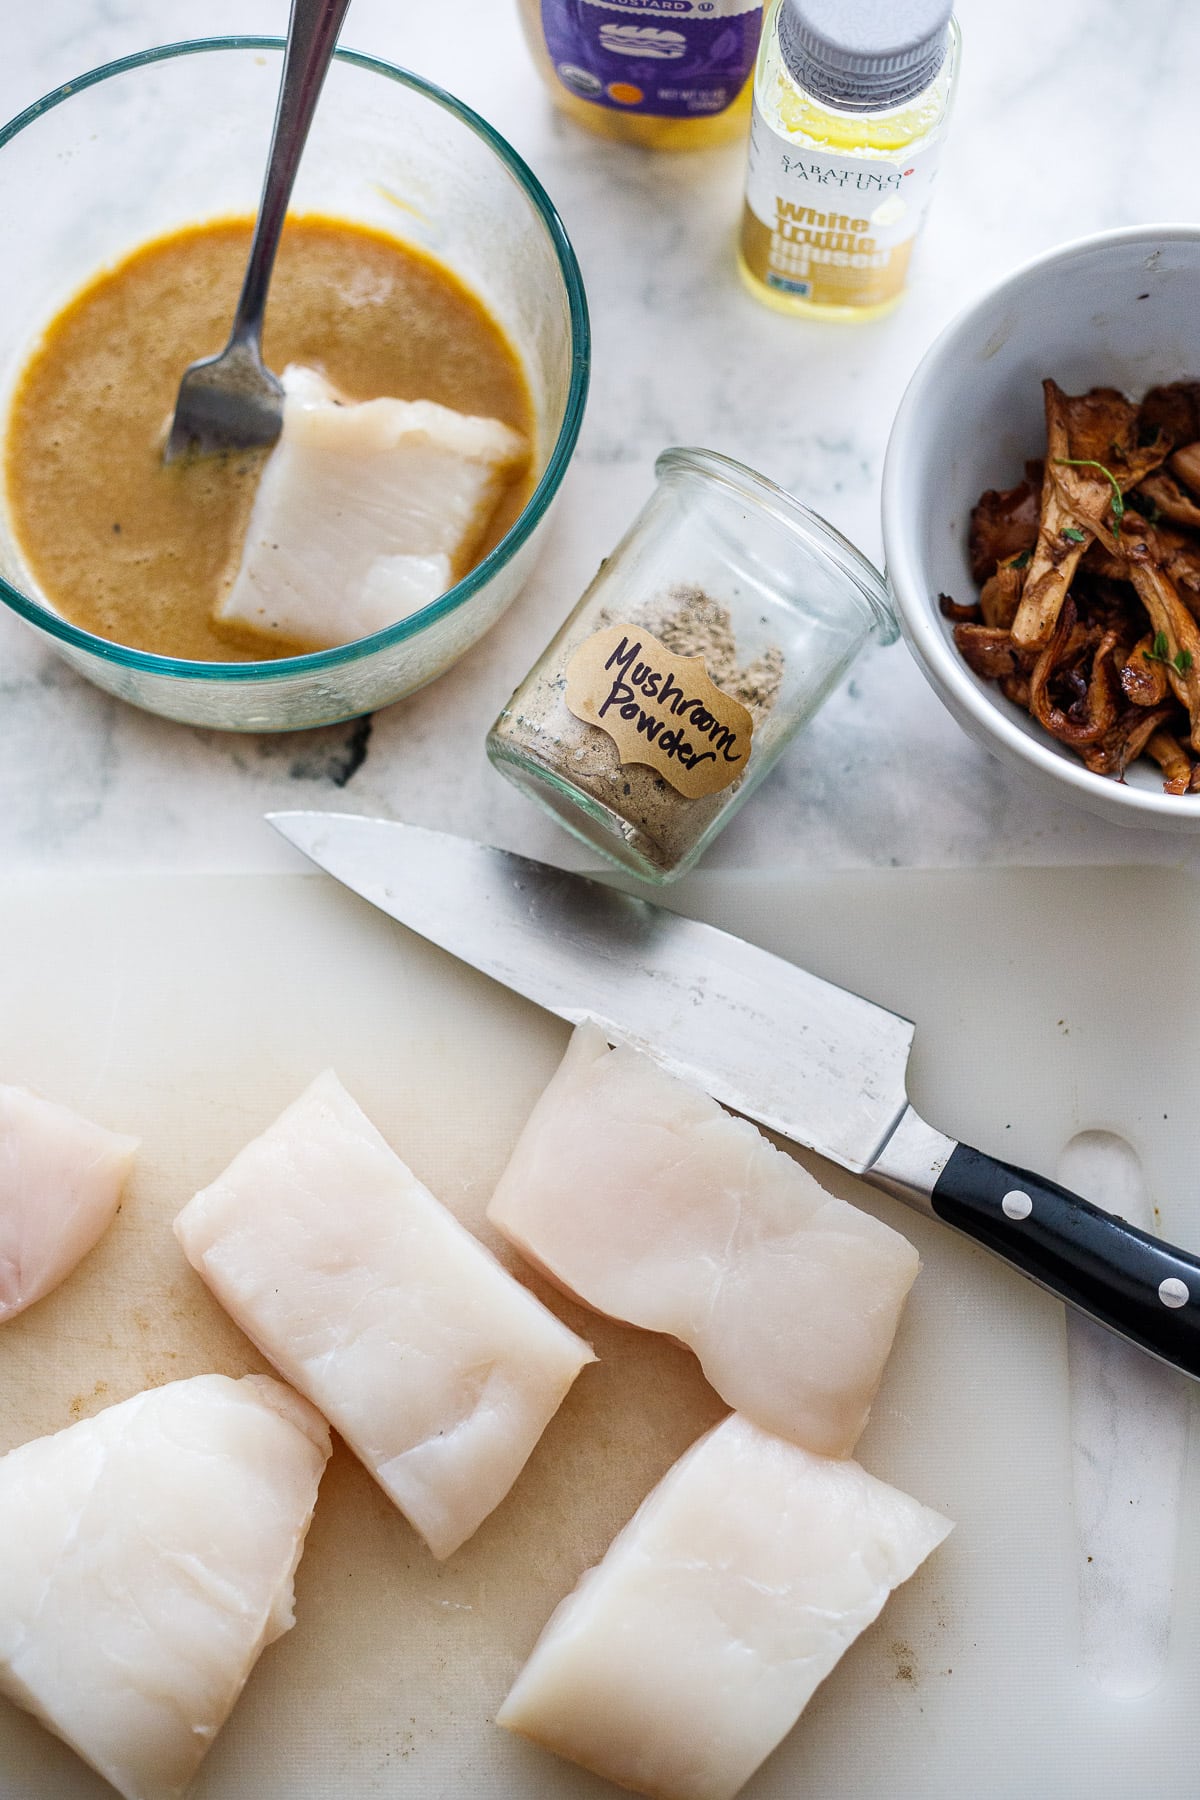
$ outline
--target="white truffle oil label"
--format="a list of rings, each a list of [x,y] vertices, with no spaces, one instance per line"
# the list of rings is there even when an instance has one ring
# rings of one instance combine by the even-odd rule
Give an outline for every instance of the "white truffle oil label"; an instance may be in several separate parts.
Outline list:
[[[820,305],[870,307],[893,299],[904,287],[912,245],[928,207],[941,147],[939,140],[895,161],[877,157],[839,156],[808,148],[779,132],[764,117],[755,103],[752,118],[746,198],[742,229],[742,254],[750,272],[769,288]]]
[[[623,764],[649,765],[687,799],[718,793],[745,775],[752,749],[753,719],[747,708],[711,681],[702,657],[679,657],[643,628],[619,622],[594,633],[577,648],[566,670],[566,706],[577,718],[608,733]]]

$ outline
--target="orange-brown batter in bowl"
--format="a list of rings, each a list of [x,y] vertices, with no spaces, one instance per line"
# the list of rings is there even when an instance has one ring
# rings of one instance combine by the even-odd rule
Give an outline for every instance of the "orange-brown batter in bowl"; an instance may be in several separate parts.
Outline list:
[[[70,621],[114,642],[179,658],[210,661],[260,660],[309,648],[215,624],[210,614],[229,569],[237,560],[264,455],[261,451],[168,466],[161,461],[162,438],[184,366],[223,345],[247,256],[251,221],[237,219],[192,227],[146,244],[94,280],[47,327],[18,383],[7,429],[5,467],[8,518],[31,575],[51,605]],[[338,219],[304,216],[285,227],[267,312],[263,357],[277,372],[293,361],[319,369],[347,399],[429,399],[462,412],[498,419],[534,441],[533,403],[518,357],[494,318],[447,268],[396,239]],[[529,497],[529,480],[513,480],[471,556],[472,567],[503,537]]]

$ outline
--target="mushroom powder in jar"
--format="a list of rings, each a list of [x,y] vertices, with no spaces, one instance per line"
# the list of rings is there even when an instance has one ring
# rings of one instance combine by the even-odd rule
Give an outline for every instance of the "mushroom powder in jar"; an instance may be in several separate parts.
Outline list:
[[[795,731],[815,711],[871,634],[889,642],[897,633],[879,574],[823,521],[754,472],[710,451],[670,450],[658,458],[656,492],[496,721],[487,742],[494,765],[556,815],[574,834],[648,880],[666,882],[686,871],[773,764]]]

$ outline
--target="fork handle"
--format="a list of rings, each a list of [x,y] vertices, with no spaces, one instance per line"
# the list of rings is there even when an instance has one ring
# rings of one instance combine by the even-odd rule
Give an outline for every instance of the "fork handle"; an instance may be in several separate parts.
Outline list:
[[[250,253],[229,342],[247,344],[258,354],[268,289],[279,240],[301,156],[349,0],[292,0],[283,66],[268,162]]]

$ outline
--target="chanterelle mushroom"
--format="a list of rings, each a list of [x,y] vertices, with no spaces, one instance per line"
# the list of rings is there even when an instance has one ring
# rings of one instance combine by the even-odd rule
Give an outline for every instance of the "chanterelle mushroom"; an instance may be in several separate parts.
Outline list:
[[[1138,489],[1138,497],[1149,501],[1151,508],[1167,518],[1185,525],[1200,527],[1200,505],[1168,471],[1160,469],[1144,479]]]
[[[1172,473],[1196,493],[1200,495],[1200,442],[1192,442],[1176,450],[1169,460],[1169,467]]]
[[[1118,536],[1123,494],[1160,466],[1171,448],[1171,440],[1161,432],[1147,445],[1138,444],[1138,408],[1113,389],[1094,389],[1081,396],[1068,396],[1049,378],[1044,384],[1047,449],[1038,537],[1012,628],[1013,641],[1024,649],[1042,649],[1050,642],[1065,596],[1088,544],[1106,530]]]
[[[942,594],[939,604],[965,660],[981,680],[994,681],[1006,700],[1030,712],[1046,732],[1098,774],[1121,781],[1128,766],[1144,754],[1162,768],[1164,789],[1174,795],[1200,796],[1200,381],[1154,388],[1138,406],[1110,388],[1070,397],[1050,381],[1043,383],[1048,440],[1046,461],[1026,464],[1026,479],[1013,489],[984,492],[972,513],[968,550],[979,599],[966,605]]]
[[[1200,628],[1165,570],[1156,532],[1136,515],[1129,520],[1130,530],[1123,534],[1122,553],[1129,566],[1129,577],[1148,615],[1158,643],[1165,638],[1161,651],[1164,669],[1174,693],[1188,711],[1191,728],[1190,741],[1193,749],[1200,752]]]

